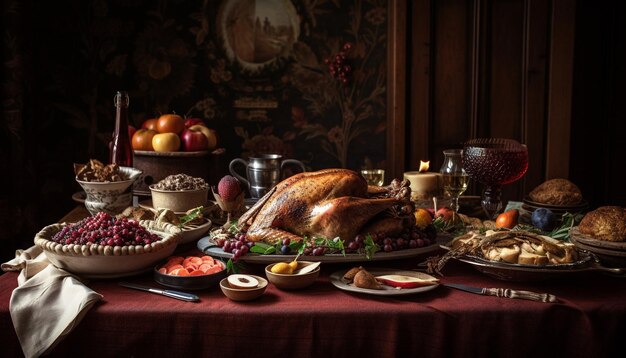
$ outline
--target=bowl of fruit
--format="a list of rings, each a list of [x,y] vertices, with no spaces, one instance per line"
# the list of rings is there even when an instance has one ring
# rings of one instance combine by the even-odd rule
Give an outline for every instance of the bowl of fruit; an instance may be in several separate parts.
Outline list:
[[[162,285],[175,289],[190,290],[198,290],[207,289],[218,284],[220,280],[226,277],[227,273],[226,266],[222,261],[214,259],[210,256],[197,254],[183,256],[177,255],[169,257],[165,262],[156,266],[154,270],[154,277],[155,281]]]
[[[288,290],[293,290],[305,288],[310,286],[318,279],[320,272],[320,262],[304,261],[298,261],[294,260],[289,262],[280,262],[271,264],[265,267],[265,272],[267,279],[279,289]]]
[[[34,241],[45,253],[50,262],[56,266],[74,274],[89,278],[109,278],[129,276],[147,271],[159,261],[171,255],[176,248],[181,235],[181,230],[175,225],[146,220],[136,221],[123,218],[119,219],[103,212],[74,223],[63,223],[48,225],[36,234]]]

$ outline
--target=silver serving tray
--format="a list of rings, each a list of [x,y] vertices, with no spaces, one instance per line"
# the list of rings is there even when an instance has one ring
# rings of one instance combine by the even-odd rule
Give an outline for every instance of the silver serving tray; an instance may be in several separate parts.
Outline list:
[[[327,263],[369,262],[394,260],[412,258],[440,250],[440,243],[449,240],[449,237],[437,237],[437,243],[424,247],[412,249],[406,249],[389,252],[378,251],[369,260],[365,254],[347,253],[345,256],[341,254],[329,254],[318,256],[306,255],[306,261],[316,261]],[[250,263],[261,263],[266,264],[279,262],[292,261],[297,255],[267,254],[267,255],[252,253],[248,253],[239,258],[239,261]],[[222,248],[213,243],[208,236],[200,239],[197,244],[197,248],[204,253],[211,256],[227,259],[234,257],[231,253],[224,252]]]
[[[595,255],[589,251],[577,249],[581,260],[575,262],[564,264],[540,265],[535,265],[513,264],[502,262],[491,261],[477,256],[469,255],[464,255],[458,258],[459,261],[472,265],[478,271],[496,279],[507,281],[539,281],[559,278],[568,275],[584,272],[596,271],[618,276],[626,277],[626,268],[611,268],[603,266]],[[441,245],[442,249],[449,250],[449,247]]]

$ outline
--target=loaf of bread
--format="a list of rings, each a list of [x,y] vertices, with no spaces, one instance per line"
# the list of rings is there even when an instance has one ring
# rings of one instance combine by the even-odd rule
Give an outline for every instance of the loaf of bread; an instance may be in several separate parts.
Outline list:
[[[626,209],[618,206],[603,206],[586,214],[581,221],[578,226],[579,231],[583,234],[588,235],[599,240],[622,242],[626,241]]]
[[[551,179],[546,181],[538,186],[529,193],[530,199],[538,203],[559,206],[570,206],[579,204],[583,199],[581,191],[575,184],[568,180],[559,178],[557,179]]]

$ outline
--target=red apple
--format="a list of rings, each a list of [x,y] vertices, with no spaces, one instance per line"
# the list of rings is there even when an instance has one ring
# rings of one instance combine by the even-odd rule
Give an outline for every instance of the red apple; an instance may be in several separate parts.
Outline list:
[[[147,120],[142,123],[141,128],[146,129],[157,130],[157,123],[158,119],[156,118],[152,118]]]
[[[197,129],[188,128],[182,131],[181,137],[183,150],[188,152],[191,151],[202,151],[207,150],[208,146],[208,138],[201,131]]]
[[[444,221],[447,222],[453,220],[454,215],[454,211],[447,207],[443,207],[439,209],[438,209],[436,213],[435,217],[439,217],[441,216]]]
[[[217,144],[217,140],[216,131],[205,126],[200,124],[196,124],[188,128],[188,129],[198,131],[200,131],[207,137],[208,143],[207,149],[210,151],[216,148]]]
[[[194,125],[195,125],[199,124],[204,125],[204,121],[198,118],[187,118],[186,120],[185,118],[184,124],[185,128],[188,128]]]
[[[129,138],[132,138],[135,132],[136,132],[136,128],[134,126],[130,125],[128,125],[128,132]]]

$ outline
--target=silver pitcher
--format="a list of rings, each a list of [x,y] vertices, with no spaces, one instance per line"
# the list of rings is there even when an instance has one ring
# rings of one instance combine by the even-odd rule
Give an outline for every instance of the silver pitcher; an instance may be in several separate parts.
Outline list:
[[[285,166],[290,165],[296,165],[304,172],[305,168],[302,162],[294,159],[290,159],[282,160],[282,156],[278,154],[267,154],[254,157],[250,157],[247,161],[240,158],[233,159],[229,165],[229,170],[231,174],[247,186],[252,198],[257,199],[265,195],[268,191],[282,180],[282,171]],[[237,173],[234,167],[238,164],[242,164],[246,169],[246,178]]]

